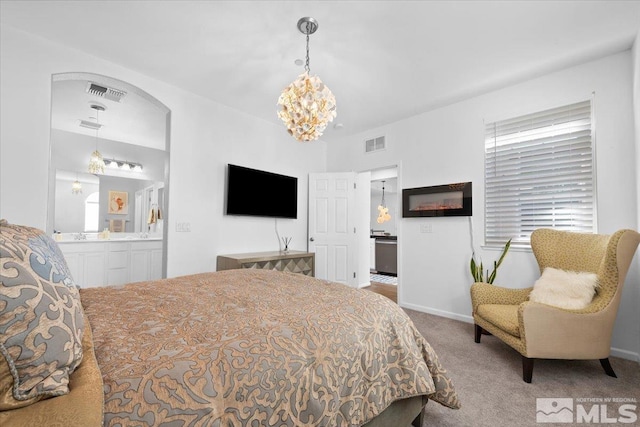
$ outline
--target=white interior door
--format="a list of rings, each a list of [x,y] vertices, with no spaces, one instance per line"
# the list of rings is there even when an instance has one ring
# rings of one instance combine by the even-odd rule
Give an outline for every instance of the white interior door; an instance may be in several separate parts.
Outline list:
[[[346,284],[353,287],[358,287],[358,274],[359,256],[358,239],[364,232],[368,238],[368,228],[359,224],[357,213],[355,184],[357,179],[357,174],[352,171],[342,173],[318,173],[309,175],[309,234],[308,250],[315,253],[315,273],[316,277]]]

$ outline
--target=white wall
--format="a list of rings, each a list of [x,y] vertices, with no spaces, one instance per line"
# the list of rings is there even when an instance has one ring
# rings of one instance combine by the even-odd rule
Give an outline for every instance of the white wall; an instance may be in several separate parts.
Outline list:
[[[632,50],[633,62],[633,87],[634,109],[635,131],[636,172],[637,216],[637,228],[640,228],[640,30],[636,36]],[[636,256],[636,271],[640,271],[640,256]],[[638,348],[640,348],[640,326],[637,332]],[[640,307],[640,291],[638,291],[637,298],[637,307]],[[640,287],[640,279],[636,277],[636,282]]]
[[[279,235],[293,236],[292,249],[306,250],[307,232],[307,173],[325,171],[326,146],[322,141],[304,145],[292,139],[282,127],[244,114],[123,67],[64,46],[3,26],[0,30],[0,207],[0,216],[11,222],[46,228],[51,92],[51,74],[74,71],[97,73],[125,81],[140,88],[156,98],[171,110],[171,148],[169,205],[167,216],[169,230],[168,249],[168,276],[215,270],[215,256],[222,253],[278,249],[274,219],[250,219],[224,216],[222,212],[226,163],[234,163],[299,177],[298,220],[278,220]],[[190,222],[191,233],[175,233],[175,222]],[[274,116],[278,88],[274,88]]]
[[[557,72],[435,110],[329,144],[327,162],[329,171],[374,169],[389,164],[398,164],[402,188],[407,188],[473,181],[473,224],[476,248],[483,244],[483,184],[484,123],[545,109],[590,98],[595,91],[598,216],[598,232],[610,233],[622,228],[637,228],[638,220],[637,185],[637,157],[635,153],[632,93],[632,61],[630,50],[602,59]],[[399,225],[399,302],[403,306],[471,322],[469,258],[471,254],[468,216],[449,218],[401,218]],[[616,355],[637,359],[640,348],[639,274],[636,262],[627,278],[613,339]],[[526,287],[532,285],[539,273],[532,252],[512,250],[501,267],[495,284],[510,287]],[[382,153],[363,154],[363,140],[385,134],[388,148]],[[484,262],[492,262],[499,254],[499,250],[483,248],[480,252]],[[422,224],[431,224],[433,233],[420,233]]]

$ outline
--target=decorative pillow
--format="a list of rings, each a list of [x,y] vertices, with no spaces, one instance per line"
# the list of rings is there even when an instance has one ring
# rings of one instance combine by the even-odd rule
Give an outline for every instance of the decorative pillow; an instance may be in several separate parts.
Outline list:
[[[589,305],[595,294],[598,283],[598,276],[594,273],[568,271],[547,267],[544,270],[540,278],[534,283],[534,287],[530,294],[530,301],[537,302],[565,309],[582,309]]]
[[[0,410],[7,410],[28,405],[44,398],[68,393],[69,376],[82,361],[82,338],[84,326],[84,318],[78,290],[74,284],[64,258],[57,244],[41,230],[29,227],[9,224],[3,219],[0,224],[0,360],[0,376],[4,379],[0,391]],[[2,374],[8,369],[10,375]],[[11,380],[7,385],[6,377]]]

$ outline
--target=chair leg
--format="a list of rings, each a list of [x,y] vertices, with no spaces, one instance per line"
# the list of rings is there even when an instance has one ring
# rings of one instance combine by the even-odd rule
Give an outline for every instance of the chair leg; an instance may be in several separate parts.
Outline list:
[[[523,380],[527,383],[531,383],[532,381],[532,376],[534,361],[534,359],[523,356],[522,355],[523,375]]]
[[[474,335],[475,343],[480,343],[481,341],[481,336],[483,331],[482,327],[476,324],[474,324]]]
[[[420,414],[413,420],[411,426],[414,427],[422,427],[422,426],[424,422],[424,410],[421,410]]]
[[[605,359],[600,359],[600,362],[607,375],[612,377],[617,378],[617,377],[612,367],[608,358],[603,358]]]

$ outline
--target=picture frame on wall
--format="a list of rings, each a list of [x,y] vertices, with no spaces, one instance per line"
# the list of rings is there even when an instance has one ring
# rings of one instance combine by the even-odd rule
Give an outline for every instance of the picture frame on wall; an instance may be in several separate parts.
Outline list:
[[[128,214],[128,210],[129,206],[128,201],[128,192],[124,191],[109,191],[108,214],[124,215]]]
[[[458,183],[416,188],[404,189],[402,198],[403,204],[403,218],[414,217],[467,216],[472,216],[472,182]]]

